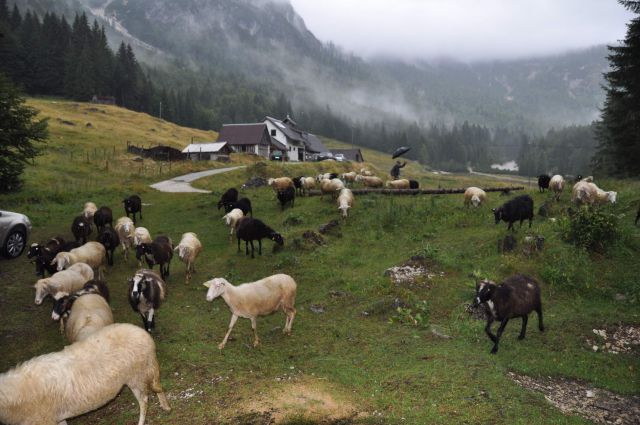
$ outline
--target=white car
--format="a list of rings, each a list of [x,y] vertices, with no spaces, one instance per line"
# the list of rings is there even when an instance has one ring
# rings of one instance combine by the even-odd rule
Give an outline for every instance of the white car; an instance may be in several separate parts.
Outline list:
[[[4,256],[11,259],[19,257],[25,249],[32,227],[31,223],[28,217],[23,214],[0,210],[0,250]]]
[[[339,153],[334,155],[334,159],[339,162],[343,162],[346,161],[344,154]]]

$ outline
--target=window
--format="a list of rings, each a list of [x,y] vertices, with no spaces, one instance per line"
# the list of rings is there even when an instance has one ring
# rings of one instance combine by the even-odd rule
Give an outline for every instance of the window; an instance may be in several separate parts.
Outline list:
[[[271,132],[271,136],[276,136],[277,132],[277,131],[276,129],[272,129]]]

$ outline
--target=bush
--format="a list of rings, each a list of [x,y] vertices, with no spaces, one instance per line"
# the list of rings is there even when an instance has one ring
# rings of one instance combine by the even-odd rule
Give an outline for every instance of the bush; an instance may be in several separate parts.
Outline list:
[[[620,237],[618,229],[618,216],[598,209],[581,208],[564,222],[562,228],[562,236],[564,240],[573,244],[591,251],[602,252]]]

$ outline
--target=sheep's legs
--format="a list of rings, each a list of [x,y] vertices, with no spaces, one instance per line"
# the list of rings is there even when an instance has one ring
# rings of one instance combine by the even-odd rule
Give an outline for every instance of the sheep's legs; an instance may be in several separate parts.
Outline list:
[[[296,314],[296,309],[292,307],[284,310],[287,317],[285,324],[284,333],[288,335],[292,334],[291,333],[292,328],[292,324]]]
[[[225,346],[229,336],[238,318],[238,316],[234,314],[233,314],[230,321],[229,325],[228,330],[223,340],[218,346],[219,349],[223,349]]]
[[[498,329],[496,337],[494,346],[491,351],[491,354],[496,354],[498,350],[499,341],[502,334],[507,324],[509,319],[503,319],[499,328]]]
[[[262,255],[261,248],[261,244],[262,246],[261,241],[261,239],[258,240],[259,248],[259,255]]]
[[[491,326],[493,322],[493,318],[489,318],[485,327],[485,331],[488,336],[492,341],[492,342],[496,343],[496,337],[491,331]]]
[[[148,394],[144,391],[139,388],[135,387],[130,387],[139,404],[140,411],[138,425],[145,425],[146,414],[148,405]]]
[[[520,334],[518,337],[519,341],[520,340],[524,339],[526,334],[526,330],[528,319],[528,315],[523,315],[522,318],[522,326]]]
[[[157,362],[157,360],[154,360],[155,365],[154,366],[154,370],[152,380],[150,387],[153,392],[157,394],[160,404],[162,409],[166,411],[170,411],[171,409],[167,399],[160,382],[159,369]]]
[[[257,327],[256,318],[254,317],[255,318],[250,318],[253,331],[254,335],[254,339],[253,346],[256,347],[258,346],[260,342],[257,332]]]
[[[536,311],[538,315],[538,321],[539,329],[542,333],[544,331],[543,318],[542,309],[540,305],[536,310]]]

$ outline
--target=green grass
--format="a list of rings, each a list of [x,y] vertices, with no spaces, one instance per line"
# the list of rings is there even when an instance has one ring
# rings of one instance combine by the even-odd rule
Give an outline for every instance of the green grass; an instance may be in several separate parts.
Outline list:
[[[41,241],[59,233],[70,238],[70,223],[87,199],[112,208],[116,216],[122,215],[121,196],[138,191],[146,204],[142,224],[154,234],[168,233],[176,242],[184,231],[196,231],[205,247],[190,286],[183,284],[184,267],[176,258],[172,263],[168,298],[157,314],[155,333],[163,383],[174,411],[166,415],[153,397],[147,422],[159,424],[268,423],[258,412],[275,408],[284,423],[350,423],[336,420],[359,411],[350,421],[364,424],[427,423],[578,424],[587,422],[550,407],[542,395],[520,388],[507,377],[508,370],[535,376],[567,376],[624,394],[640,394],[639,354],[592,353],[584,342],[594,327],[640,322],[637,259],[640,248],[640,229],[632,226],[640,185],[637,181],[601,181],[602,188],[619,190],[619,205],[607,208],[621,215],[622,238],[605,254],[588,255],[561,240],[559,223],[537,217],[530,232],[526,226],[516,232],[520,245],[525,234],[541,234],[546,238],[545,250],[528,257],[519,249],[508,255],[497,254],[497,240],[507,235],[505,223],[495,226],[490,209],[505,201],[496,193],[489,194],[489,203],[476,211],[462,208],[462,195],[420,196],[358,196],[350,217],[335,233],[324,236],[326,245],[314,246],[301,235],[339,216],[334,202],[317,197],[297,198],[295,208],[282,212],[270,188],[250,189],[241,194],[252,200],[255,215],[285,235],[285,249],[272,253],[272,242],[265,241],[262,256],[253,260],[237,252],[215,206],[221,192],[244,182],[254,167],[200,180],[194,185],[213,190],[213,195],[160,193],[146,187],[155,176],[109,175],[106,186],[64,188],[48,197],[39,180],[44,176],[54,182],[76,168],[75,162],[47,165],[57,149],[54,137],[51,150],[28,174],[23,193],[0,197],[2,208],[27,213],[34,223],[33,241]],[[36,355],[62,349],[66,342],[50,318],[50,301],[38,307],[33,304],[33,266],[25,258],[0,262],[0,371]],[[489,355],[491,344],[483,331],[484,323],[468,318],[463,306],[473,298],[474,274],[499,280],[515,272],[528,273],[542,281],[546,331],[539,333],[533,315],[525,341],[518,341],[519,319],[507,326],[498,355]],[[291,274],[298,283],[297,313],[291,338],[281,334],[284,318],[282,312],[257,320],[262,345],[254,350],[249,320],[238,320],[230,341],[221,353],[217,347],[227,329],[230,313],[221,298],[207,304],[202,282],[222,275],[237,285],[279,272]],[[385,270],[418,254],[425,255],[437,274],[429,283],[430,289],[395,287],[383,274]],[[126,300],[127,280],[137,269],[134,261],[125,264],[118,249],[115,266],[107,271],[115,320],[141,324]],[[128,389],[102,409],[73,420],[69,424],[134,423],[138,417],[134,399]],[[430,322],[453,339],[436,338],[428,329],[389,322],[395,297],[410,304],[427,300]],[[426,173],[415,163],[406,170],[428,187],[462,187],[468,185],[500,185],[491,179]],[[262,172],[269,176],[310,174],[347,170],[350,164],[269,164]],[[385,172],[387,163],[365,152],[370,167]],[[566,193],[553,215],[561,218],[568,202]],[[537,208],[549,195],[530,190]],[[309,309],[312,304],[322,304],[326,313],[316,314]],[[613,301],[618,292],[626,295],[626,301]],[[551,283],[544,276],[565,276]]]

